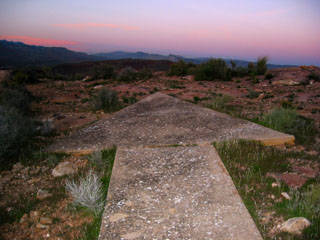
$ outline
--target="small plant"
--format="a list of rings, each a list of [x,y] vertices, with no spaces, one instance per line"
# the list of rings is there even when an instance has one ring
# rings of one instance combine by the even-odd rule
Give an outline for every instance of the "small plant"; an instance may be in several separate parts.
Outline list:
[[[147,80],[153,77],[153,74],[151,70],[147,68],[145,68],[143,69],[138,72],[137,73],[137,78],[141,80]]]
[[[277,108],[264,115],[259,123],[270,128],[290,134],[293,134],[296,138],[297,143],[303,144],[307,144],[312,143],[317,132],[315,125],[313,120],[304,117],[297,114],[297,113],[294,109],[286,108]]]
[[[97,95],[93,97],[93,104],[94,110],[102,110],[105,112],[111,112],[117,110],[119,107],[120,106],[118,97],[117,92],[114,91],[107,88],[102,88],[98,93]]]
[[[136,97],[135,96],[125,97],[127,96],[122,96],[122,99],[123,103],[128,104],[133,104],[137,102],[138,101]]]
[[[166,83],[167,86],[172,89],[184,89],[185,87],[183,84],[183,82],[175,80],[168,80]]]
[[[16,109],[23,114],[28,115],[30,115],[31,111],[31,103],[33,99],[32,95],[31,94],[25,87],[21,86],[13,88],[14,87],[5,88],[3,89],[1,94],[0,95],[0,101],[1,105],[6,107],[9,108],[14,108]]]
[[[207,106],[207,107],[217,111],[229,114],[233,116],[241,116],[242,107],[238,105],[236,105],[230,104],[233,99],[231,96],[227,95],[219,95],[214,97],[212,103],[208,105]]]
[[[172,64],[168,73],[168,76],[184,76],[190,74],[191,70],[195,68],[195,64],[191,63],[186,63],[185,61],[181,60],[176,63]]]
[[[100,151],[97,151],[93,152],[90,156],[89,154],[88,159],[91,165],[97,168],[104,168],[105,166],[105,162],[103,160],[102,152]]]
[[[74,181],[67,181],[65,186],[67,191],[71,194],[74,204],[83,207],[87,208],[96,214],[96,215],[100,213],[103,207],[103,196],[102,185],[100,180],[96,174],[90,171],[85,178],[81,178],[78,182]]]
[[[0,160],[1,164],[11,158],[17,157],[25,151],[32,145],[33,139],[37,132],[35,122],[31,119],[23,115],[14,108],[5,108],[0,105]]]
[[[309,74],[308,77],[309,80],[320,81],[320,74],[318,74],[314,72],[313,72]]]
[[[257,75],[263,75],[267,72],[268,68],[267,69],[268,58],[266,57],[261,57],[259,58],[258,59],[256,65],[256,71]]]
[[[195,72],[195,80],[198,81],[216,81],[220,80],[225,81],[230,81],[232,78],[232,73],[230,69],[228,67],[226,63],[223,59],[212,59],[207,62],[199,65],[198,66]]]
[[[266,81],[267,80],[270,80],[274,78],[274,75],[273,74],[269,72],[270,73],[266,73],[265,76]]]
[[[138,78],[138,74],[136,70],[134,68],[130,67],[125,67],[127,68],[122,69],[119,73],[117,77],[118,82],[119,81],[128,83],[136,81]]]
[[[253,99],[259,97],[260,93],[259,95],[259,92],[257,92],[251,89],[248,89],[248,92],[247,97],[251,99]]]

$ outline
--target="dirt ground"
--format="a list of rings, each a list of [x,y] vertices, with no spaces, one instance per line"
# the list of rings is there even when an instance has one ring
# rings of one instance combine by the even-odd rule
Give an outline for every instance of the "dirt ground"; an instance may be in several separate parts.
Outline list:
[[[275,107],[285,105],[291,105],[297,109],[298,113],[306,117],[313,119],[318,130],[320,125],[320,82],[305,80],[312,69],[320,74],[320,69],[315,67],[298,67],[294,68],[278,69],[269,71],[275,76],[270,80],[266,80],[264,76],[258,77],[258,81],[253,81],[249,77],[241,78],[236,78],[229,82],[222,82],[194,81],[193,76],[179,77],[169,77],[163,72],[155,72],[153,78],[130,83],[120,83],[113,80],[77,81],[53,81],[49,79],[42,79],[40,83],[26,86],[38,100],[33,105],[33,110],[37,112],[40,119],[50,121],[56,132],[56,138],[62,137],[74,130],[80,128],[100,119],[110,117],[110,113],[92,111],[92,104],[90,100],[99,89],[106,87],[117,91],[120,100],[124,102],[130,98],[130,103],[123,103],[123,107],[140,100],[155,92],[160,92],[205,106],[211,103],[218,94],[228,95],[232,97],[228,104],[236,107],[247,120],[257,117]],[[17,216],[13,221],[0,225],[0,239],[53,239],[57,240],[68,239],[77,239],[80,235],[84,224],[90,222],[90,217],[70,209],[71,198],[64,191],[64,184],[65,178],[57,179],[52,176],[51,172],[54,165],[49,165],[48,160],[27,166],[16,165],[12,170],[0,172],[0,205],[2,213],[1,220],[11,215]],[[54,196],[44,200],[36,199],[37,193],[41,188],[50,191]],[[86,160],[80,156],[66,156],[65,158],[80,166],[84,164]],[[314,146],[309,146],[308,151],[315,155],[319,154],[319,147],[320,140],[318,135],[317,142]],[[295,146],[294,150],[306,150],[305,146]],[[300,166],[297,171],[302,171]],[[17,211],[14,215],[12,211]]]

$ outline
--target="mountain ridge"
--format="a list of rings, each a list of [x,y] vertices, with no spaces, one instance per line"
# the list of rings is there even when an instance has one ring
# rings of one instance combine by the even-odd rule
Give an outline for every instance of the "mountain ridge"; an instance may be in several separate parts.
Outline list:
[[[55,65],[66,63],[73,63],[91,61],[116,60],[125,59],[161,60],[166,60],[174,62],[181,60],[198,64],[205,62],[212,58],[212,57],[189,58],[173,54],[165,55],[142,52],[143,51],[131,52],[121,51],[105,52],[93,54],[89,54],[82,52],[73,51],[63,47],[49,47],[30,45],[25,44],[21,42],[15,42],[4,40],[0,40],[0,67],[4,68],[6,67],[10,68],[15,67],[29,66],[38,65],[38,66]],[[238,66],[246,67],[250,61],[226,58],[221,58],[226,61],[229,66],[232,59]],[[294,67],[295,65],[268,64],[269,69],[287,67]]]

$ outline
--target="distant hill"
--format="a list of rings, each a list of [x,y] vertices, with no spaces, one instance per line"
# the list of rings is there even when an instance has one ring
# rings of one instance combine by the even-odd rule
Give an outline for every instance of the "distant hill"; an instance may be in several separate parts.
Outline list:
[[[129,52],[119,51],[104,53],[90,54],[72,51],[61,47],[48,47],[28,45],[20,42],[13,42],[4,40],[0,40],[0,68],[13,67],[50,65],[54,65],[68,63],[74,63],[95,61],[112,60],[131,59],[154,60],[164,60],[174,62],[181,60],[198,64],[208,61],[211,58],[188,58],[176,55],[167,55],[153,54],[142,52]],[[291,67],[294,65],[282,65],[268,64],[269,69],[285,67]],[[247,66],[249,62],[244,60],[234,60],[238,66]],[[223,59],[229,64],[230,64],[231,59]]]
[[[57,64],[66,63],[88,61],[96,60],[96,58],[85,53],[76,52],[60,47],[46,47],[29,45],[19,42],[13,42],[4,40],[0,40],[0,67],[14,67],[38,65],[53,65]]]
[[[166,60],[175,62],[181,60],[183,60],[187,62],[191,62],[196,64],[200,64],[201,63],[206,62],[212,58],[207,57],[199,58],[188,58],[181,56],[169,54],[171,55],[169,55],[151,54],[143,52],[134,52],[114,51],[116,52],[100,53],[94,54],[92,55],[101,58],[99,59],[105,60],[109,60],[130,59],[134,59],[155,60]],[[245,67],[248,65],[249,61],[241,60],[235,60],[226,58],[223,59],[227,62],[226,63],[230,65],[231,60],[233,60],[237,65],[238,66]],[[286,65],[268,64],[268,68],[272,69],[276,68],[289,67],[293,67],[293,65]]]

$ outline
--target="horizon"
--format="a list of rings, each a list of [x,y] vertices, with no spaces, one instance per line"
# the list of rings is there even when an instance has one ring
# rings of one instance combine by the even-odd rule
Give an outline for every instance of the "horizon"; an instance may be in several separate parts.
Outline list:
[[[215,1],[178,0],[173,2],[166,0],[160,2],[154,1],[141,0],[134,3],[127,0],[112,3],[99,0],[92,1],[84,0],[64,2],[60,0],[51,3],[38,0],[21,1],[17,0],[3,0],[0,4],[0,19],[2,23],[0,27],[0,39],[11,41],[17,41],[32,45],[63,47],[75,51],[85,52],[90,54],[95,53],[119,51],[132,52],[143,52],[166,55],[170,54],[193,58],[198,57],[218,57],[252,61],[261,56],[268,56],[271,63],[277,64],[300,65],[313,65],[320,66],[320,5],[320,1],[310,0],[305,1],[293,0],[253,2],[248,0],[231,0],[226,3]]]

